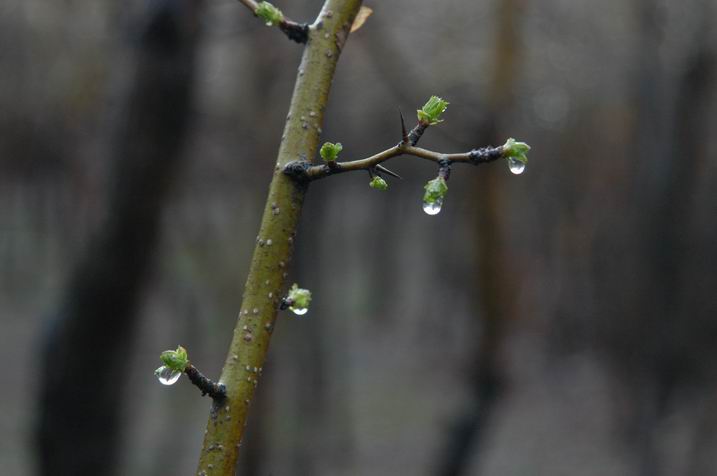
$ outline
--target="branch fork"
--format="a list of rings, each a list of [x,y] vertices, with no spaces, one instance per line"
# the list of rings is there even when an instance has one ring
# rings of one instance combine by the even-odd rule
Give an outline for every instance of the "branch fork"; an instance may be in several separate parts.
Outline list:
[[[446,169],[446,179],[450,171],[450,164],[455,163],[465,163],[477,165],[494,161],[504,157],[504,146],[494,147],[490,146],[472,150],[464,153],[442,153],[415,146],[431,123],[420,119],[418,123],[410,132],[406,131],[404,116],[400,114],[401,121],[402,139],[397,145],[369,157],[357,160],[340,162],[333,160],[323,164],[314,165],[308,161],[302,160],[289,162],[284,168],[283,173],[300,182],[308,182],[344,172],[360,170],[367,170],[370,175],[383,173],[400,179],[397,174],[384,167],[382,163],[396,157],[406,155],[412,156],[437,163],[440,168]]]

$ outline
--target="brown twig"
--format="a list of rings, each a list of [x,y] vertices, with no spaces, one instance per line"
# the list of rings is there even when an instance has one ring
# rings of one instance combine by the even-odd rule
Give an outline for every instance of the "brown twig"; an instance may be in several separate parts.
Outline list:
[[[403,155],[408,155],[435,162],[442,166],[445,164],[449,165],[453,163],[465,163],[476,165],[494,161],[503,157],[503,146],[494,147],[490,146],[472,150],[468,152],[446,154],[402,143],[367,158],[345,162],[336,162],[332,168],[327,165],[311,165],[307,162],[297,161],[287,164],[284,169],[284,173],[300,181],[310,181],[315,180],[339,173],[361,170],[372,170],[389,159]]]
[[[309,25],[306,23],[299,23],[285,17],[278,25],[280,30],[291,40],[304,45],[308,39]],[[256,16],[256,12],[259,4],[253,0],[237,0],[245,6]]]
[[[202,396],[209,395],[214,401],[222,401],[226,396],[226,389],[223,384],[214,382],[205,376],[197,369],[193,365],[188,364],[184,372],[192,383],[202,391]]]

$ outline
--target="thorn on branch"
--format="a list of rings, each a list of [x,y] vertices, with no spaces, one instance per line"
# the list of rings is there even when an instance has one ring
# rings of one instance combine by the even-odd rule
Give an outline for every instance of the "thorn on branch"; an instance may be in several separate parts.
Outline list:
[[[202,392],[202,396],[209,395],[214,401],[220,401],[226,398],[226,387],[220,383],[215,383],[211,380],[203,375],[200,371],[190,364],[188,364],[184,371],[191,382]]]
[[[375,166],[375,171],[378,173],[384,173],[395,178],[402,179],[402,177],[398,174],[394,172],[379,164]]]
[[[402,113],[399,108],[400,120],[401,120],[402,136],[401,145],[403,145],[408,144],[409,140],[409,138],[405,123],[404,117]]]

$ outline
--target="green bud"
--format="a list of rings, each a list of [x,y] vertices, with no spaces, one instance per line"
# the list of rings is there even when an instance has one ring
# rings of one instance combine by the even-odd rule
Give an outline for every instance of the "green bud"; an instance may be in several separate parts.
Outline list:
[[[261,1],[257,6],[255,14],[264,21],[267,26],[272,26],[280,23],[284,20],[283,13],[279,9],[270,3],[265,1]]]
[[[446,194],[448,189],[448,187],[444,178],[439,176],[432,180],[428,181],[424,188],[425,190],[423,200],[424,204],[432,204],[438,201],[442,201]]]
[[[333,143],[327,142],[322,145],[320,150],[320,154],[324,161],[329,162],[336,161],[340,152],[341,152],[343,148],[341,143]]]
[[[502,147],[502,154],[504,158],[508,159],[512,158],[521,162],[526,165],[528,161],[527,157],[527,153],[530,149],[530,147],[527,143],[523,142],[518,142],[513,138],[509,138],[506,142]]]
[[[378,176],[374,176],[368,185],[372,188],[379,190],[387,190],[388,188],[388,183],[382,178]]]
[[[292,287],[289,291],[287,298],[291,303],[291,307],[301,309],[306,309],[308,308],[312,298],[311,292],[306,289],[299,288],[298,284],[294,283]]]
[[[446,110],[449,103],[441,98],[436,96],[431,96],[431,97],[423,107],[423,108],[417,111],[418,120],[423,123],[426,123],[430,125],[434,125],[442,122],[441,115]]]
[[[160,360],[164,363],[166,367],[176,371],[183,372],[186,368],[189,362],[188,357],[187,351],[182,346],[178,346],[176,350],[169,350],[162,352],[160,356]]]

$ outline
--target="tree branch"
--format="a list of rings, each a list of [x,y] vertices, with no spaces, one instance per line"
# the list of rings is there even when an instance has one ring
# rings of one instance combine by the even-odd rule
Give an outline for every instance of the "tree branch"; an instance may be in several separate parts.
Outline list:
[[[307,30],[312,39],[306,42],[277,159],[271,162],[274,172],[256,244],[244,290],[242,304],[225,363],[219,380],[226,386],[226,398],[222,403],[213,405],[207,424],[197,474],[205,476],[231,476],[235,474],[239,447],[248,413],[267,353],[281,297],[284,293],[288,267],[291,261],[295,235],[306,190],[305,186],[282,173],[283,166],[298,157],[314,157],[318,150],[320,129],[337,63],[362,0],[326,0],[312,28]],[[258,5],[251,1],[249,7]]]
[[[285,17],[278,23],[279,29],[291,40],[304,45],[308,39],[309,25],[306,23],[302,23],[296,22]],[[259,4],[253,0],[237,0],[249,9],[253,15],[258,17],[257,10],[259,8]]]
[[[382,163],[392,158],[404,155],[412,156],[426,160],[432,161],[439,164],[465,163],[476,165],[494,161],[503,157],[504,148],[502,146],[494,147],[490,146],[472,150],[468,152],[447,154],[418,147],[401,142],[397,145],[367,158],[345,162],[336,162],[332,164],[312,165],[304,161],[296,161],[288,163],[284,169],[284,173],[300,181],[311,181],[340,173],[361,170],[367,170],[373,172]]]
[[[184,372],[192,383],[202,392],[202,396],[209,395],[214,401],[222,401],[226,396],[226,389],[224,385],[219,383],[214,382],[202,374],[197,368],[190,364],[188,364],[184,371]]]

